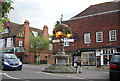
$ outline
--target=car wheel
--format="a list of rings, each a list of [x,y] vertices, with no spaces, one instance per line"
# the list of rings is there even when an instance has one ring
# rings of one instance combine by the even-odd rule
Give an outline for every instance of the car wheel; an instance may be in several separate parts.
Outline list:
[[[113,77],[110,72],[109,76],[109,80],[112,81],[113,81]]]
[[[22,70],[22,67],[18,69],[18,70]]]

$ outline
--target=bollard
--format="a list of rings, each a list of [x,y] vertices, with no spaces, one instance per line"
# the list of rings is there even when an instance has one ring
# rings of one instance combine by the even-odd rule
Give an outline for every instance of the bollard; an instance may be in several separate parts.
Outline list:
[[[77,66],[77,72],[78,74],[80,70],[80,66]]]

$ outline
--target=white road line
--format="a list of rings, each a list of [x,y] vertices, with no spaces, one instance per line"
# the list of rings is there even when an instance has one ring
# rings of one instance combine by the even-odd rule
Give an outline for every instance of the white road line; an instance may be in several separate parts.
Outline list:
[[[77,79],[85,79],[83,78],[73,76],[63,75],[50,73],[42,72],[35,72],[38,73],[42,73],[50,75],[61,76],[62,76],[66,77],[64,76]]]
[[[0,73],[1,74],[5,75],[6,76],[11,79],[19,79],[21,78],[16,78],[11,76],[6,73]]]
[[[6,73],[0,73],[1,75]]]

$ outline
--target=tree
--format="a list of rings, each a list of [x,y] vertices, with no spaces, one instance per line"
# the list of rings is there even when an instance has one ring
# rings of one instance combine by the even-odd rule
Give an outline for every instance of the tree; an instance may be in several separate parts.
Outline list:
[[[8,25],[9,20],[10,20],[8,17],[8,15],[11,9],[15,9],[12,7],[11,8],[11,4],[14,3],[10,0],[0,0],[0,32],[2,32],[5,26],[6,28]]]
[[[49,40],[47,40],[42,36],[34,37],[33,35],[30,39],[30,44],[31,46],[34,50],[35,55],[33,56],[35,56],[34,59],[35,62],[33,63],[36,63],[36,56],[37,58],[36,53],[40,53],[44,51],[44,50],[48,50],[49,48]]]

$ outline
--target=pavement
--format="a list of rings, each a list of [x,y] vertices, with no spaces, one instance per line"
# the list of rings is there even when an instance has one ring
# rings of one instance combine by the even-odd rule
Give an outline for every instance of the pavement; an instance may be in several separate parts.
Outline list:
[[[102,71],[109,72],[109,66],[103,66],[99,67],[93,66],[82,66],[82,68],[86,70],[97,71]]]
[[[103,66],[99,67],[93,66],[82,66],[83,71],[84,70],[93,71],[103,71],[101,72],[105,71],[103,72],[109,72],[109,66]],[[29,63],[30,68],[35,69],[40,68],[38,69],[43,70],[49,66],[52,66],[49,64],[42,64],[38,65],[30,64]],[[24,66],[27,66],[28,64],[24,64]],[[34,65],[34,66],[33,67],[33,65]]]

